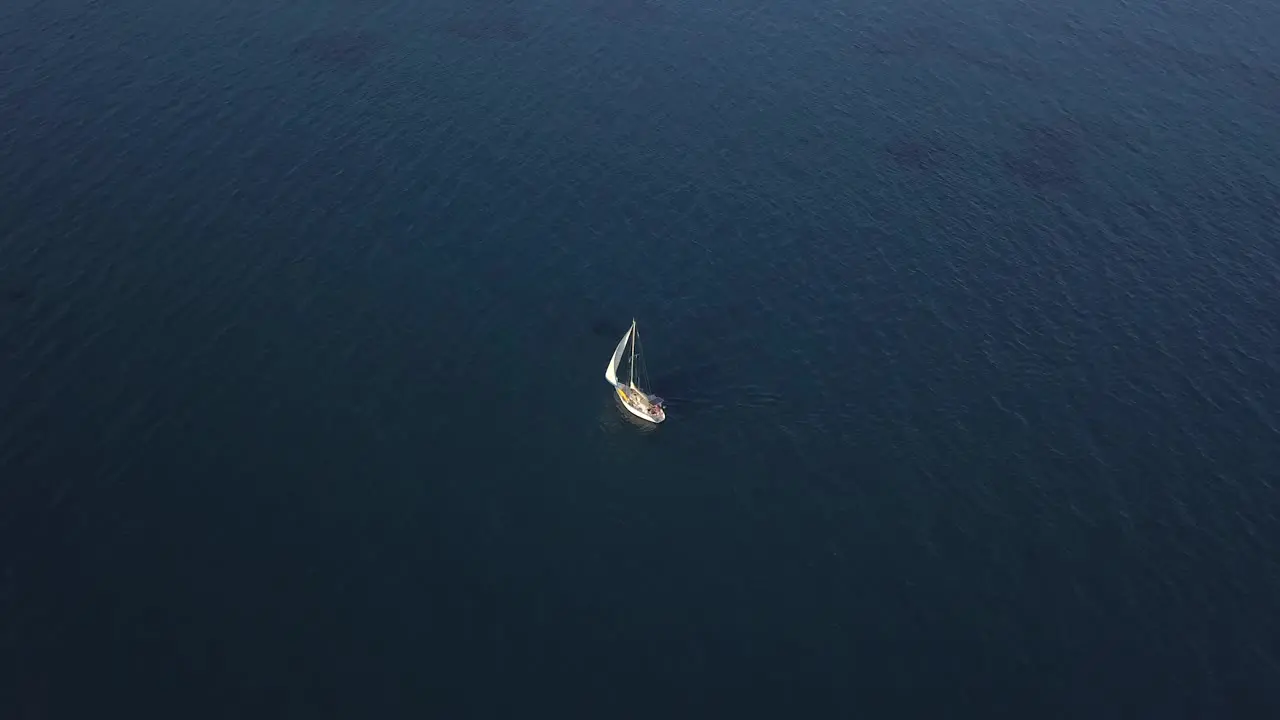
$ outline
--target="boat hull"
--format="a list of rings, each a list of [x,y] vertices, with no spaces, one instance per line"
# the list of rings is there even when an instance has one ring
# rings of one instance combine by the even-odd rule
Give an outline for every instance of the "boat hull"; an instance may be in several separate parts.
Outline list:
[[[657,415],[653,415],[640,408],[635,407],[627,398],[624,392],[621,388],[615,388],[620,403],[628,412],[636,417],[653,424],[659,424],[665,420],[665,412],[660,409]]]

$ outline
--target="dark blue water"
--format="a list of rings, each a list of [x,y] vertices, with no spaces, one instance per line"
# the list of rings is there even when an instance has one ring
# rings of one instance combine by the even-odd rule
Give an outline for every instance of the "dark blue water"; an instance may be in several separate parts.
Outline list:
[[[1280,694],[1280,14],[1272,3],[981,3],[692,0],[278,0],[178,1],[9,0],[0,7],[0,718],[464,717],[1277,717]],[[668,423],[649,433],[625,420],[601,374],[630,318],[638,317],[654,391],[670,399]]]

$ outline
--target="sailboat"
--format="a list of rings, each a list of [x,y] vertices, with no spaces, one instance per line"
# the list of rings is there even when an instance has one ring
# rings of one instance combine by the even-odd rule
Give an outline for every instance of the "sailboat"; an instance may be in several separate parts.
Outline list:
[[[631,326],[620,340],[605,371],[605,379],[613,386],[625,409],[633,415],[641,419],[655,424],[663,422],[666,418],[662,398],[647,392],[636,384],[637,350],[638,336],[636,322],[634,318]],[[619,364],[627,356],[628,346],[630,350],[629,374],[627,383],[620,382],[617,375]]]

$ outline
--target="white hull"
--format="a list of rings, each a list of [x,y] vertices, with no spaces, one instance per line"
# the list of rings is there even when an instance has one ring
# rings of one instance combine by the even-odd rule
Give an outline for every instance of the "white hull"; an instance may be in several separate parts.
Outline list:
[[[631,403],[626,400],[623,396],[624,391],[619,387],[617,393],[620,404],[631,414],[641,419],[654,424],[659,424],[665,420],[665,413],[660,408],[657,415],[653,415],[642,409],[636,407]]]
[[[636,387],[634,378],[635,366],[635,320],[618,343],[605,372],[605,380],[614,387],[619,400],[629,413],[649,423],[657,424],[665,421],[665,412],[661,406],[661,399],[646,394]],[[631,378],[628,384],[620,383],[617,375],[617,369],[626,349],[628,341],[632,341]],[[652,401],[658,401],[651,405]]]

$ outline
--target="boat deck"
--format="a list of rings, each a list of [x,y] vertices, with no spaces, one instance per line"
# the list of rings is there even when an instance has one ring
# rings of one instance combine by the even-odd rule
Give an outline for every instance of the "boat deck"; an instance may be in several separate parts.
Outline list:
[[[665,412],[662,407],[651,404],[644,393],[624,387],[617,388],[617,393],[626,408],[634,414],[647,420],[659,423],[665,419]]]

